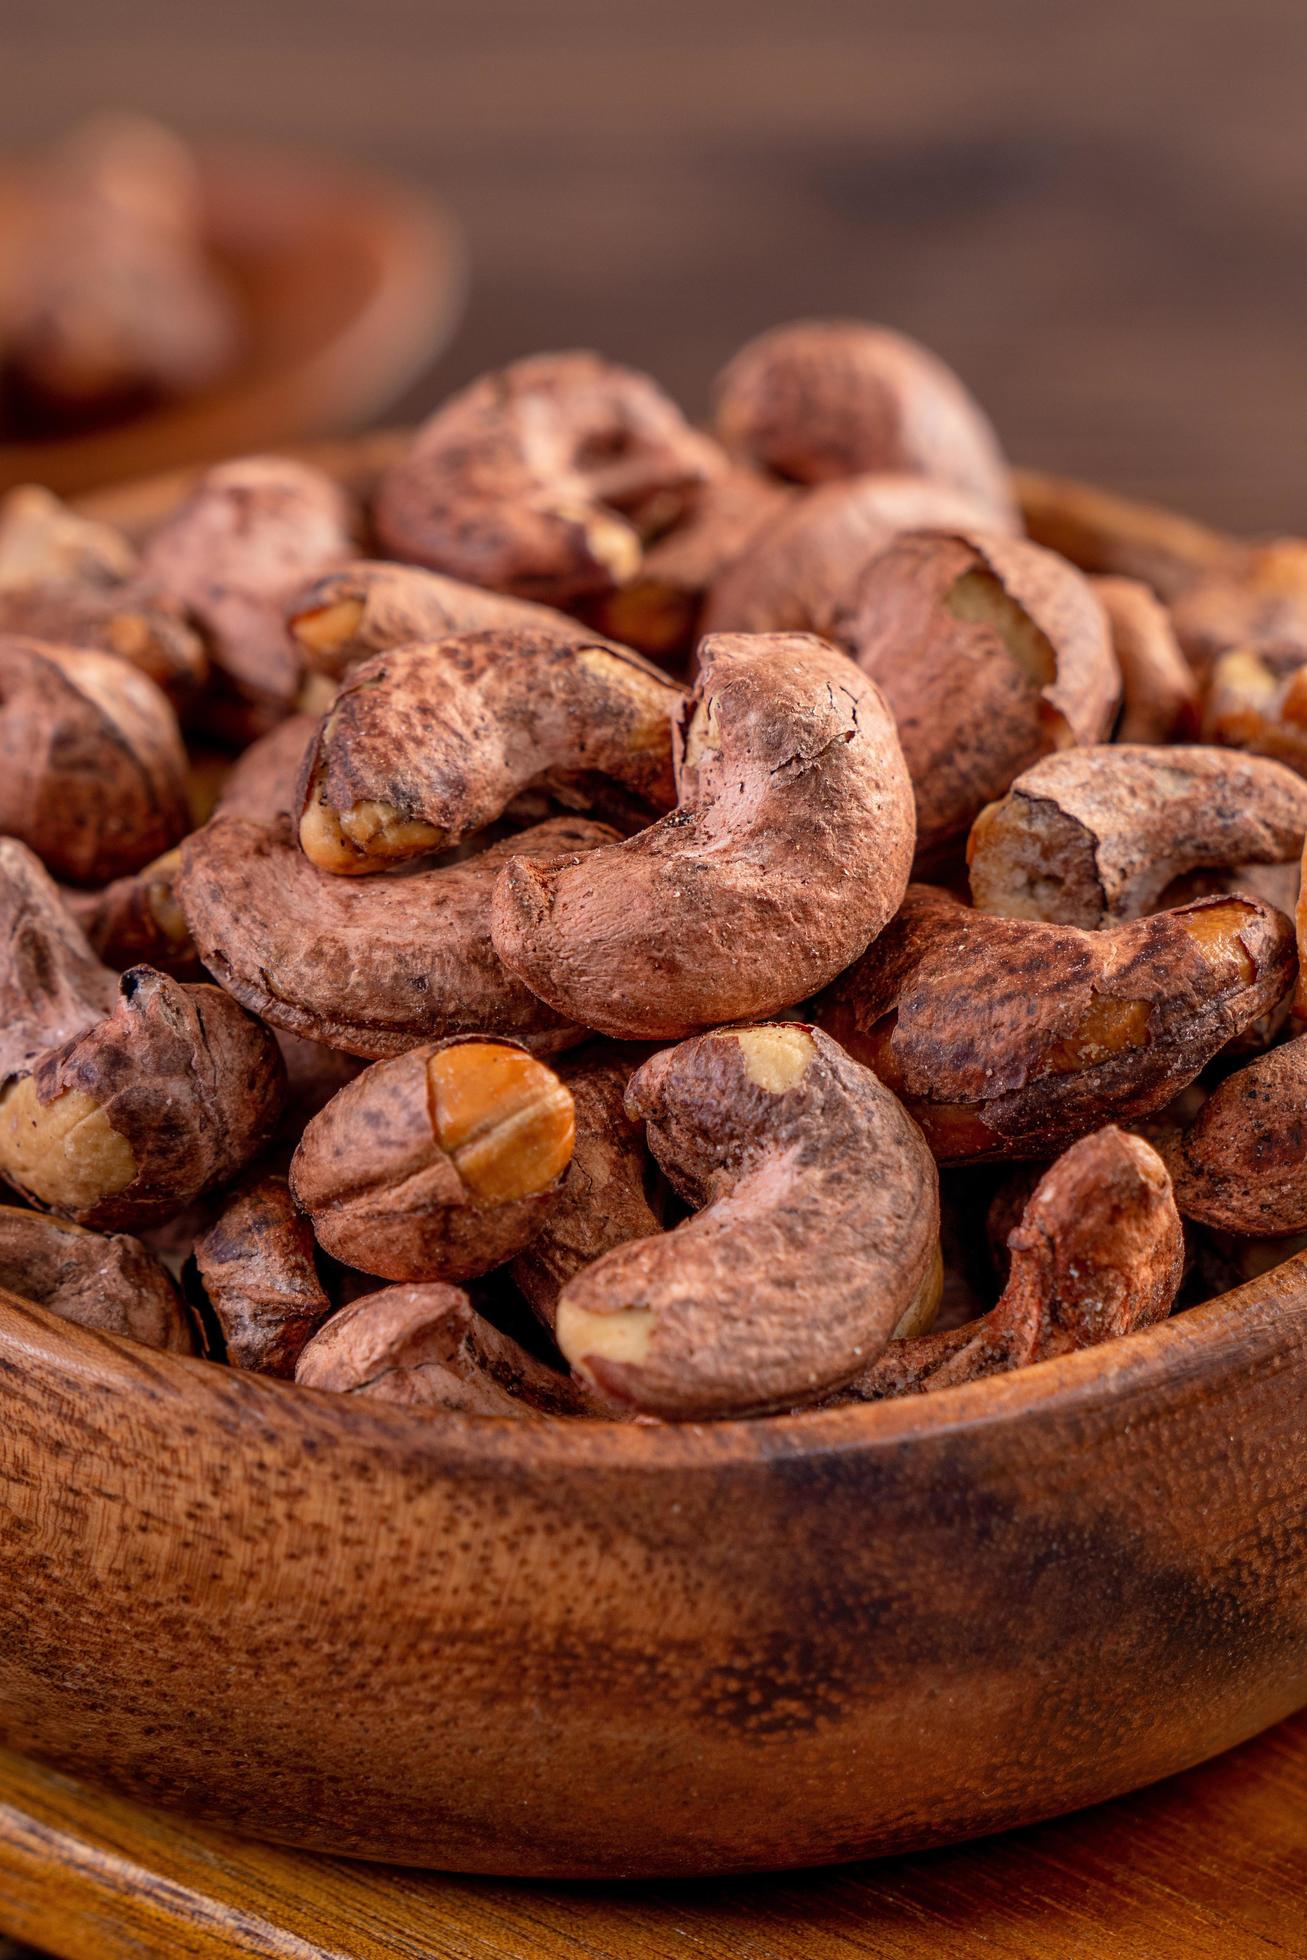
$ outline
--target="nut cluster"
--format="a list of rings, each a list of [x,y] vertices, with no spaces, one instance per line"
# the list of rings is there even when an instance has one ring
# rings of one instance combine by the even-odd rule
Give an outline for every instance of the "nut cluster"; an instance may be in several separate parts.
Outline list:
[[[376,468],[336,479],[291,458],[246,458],[205,471],[149,535],[129,540],[30,489],[0,505],[0,1168],[0,1283],[85,1326],[424,1413],[660,1422],[757,1416],[937,1391],[1132,1334],[1289,1255],[1307,1235],[1307,1002],[1293,917],[1307,826],[1307,543],[1248,544],[1053,478],[1013,478],[982,413],[953,374],[896,333],[852,322],[806,322],[763,335],[725,368],[711,430],[695,429],[649,378],[585,353],[538,356],[473,383]]]

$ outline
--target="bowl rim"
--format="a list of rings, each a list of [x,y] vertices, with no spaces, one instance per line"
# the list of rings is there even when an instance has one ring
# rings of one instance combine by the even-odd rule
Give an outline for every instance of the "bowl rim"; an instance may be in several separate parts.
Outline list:
[[[147,1348],[118,1335],[79,1327],[0,1286],[0,1356],[25,1346],[31,1358],[104,1386],[139,1386],[143,1373],[178,1394],[190,1378],[244,1403],[249,1416],[311,1406],[321,1421],[339,1425],[341,1441],[389,1443],[407,1459],[481,1461],[498,1456],[538,1468],[683,1472],[693,1468],[731,1469],[771,1459],[830,1457],[930,1442],[1169,1388],[1235,1358],[1251,1329],[1241,1323],[1244,1310],[1257,1308],[1264,1330],[1278,1313],[1293,1312],[1307,1333],[1307,1250],[1278,1267],[1147,1329],[1005,1373],[925,1394],[795,1413],[684,1423],[528,1419],[460,1412],[421,1413],[377,1398],[335,1394],[204,1359]]]

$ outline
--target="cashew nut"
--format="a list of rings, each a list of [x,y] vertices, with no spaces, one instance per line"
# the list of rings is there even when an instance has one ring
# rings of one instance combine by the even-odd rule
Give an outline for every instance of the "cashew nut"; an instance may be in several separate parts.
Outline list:
[[[1121,675],[1123,707],[1115,736],[1122,743],[1147,743],[1183,740],[1196,736],[1201,715],[1196,678],[1180,647],[1168,613],[1146,585],[1137,580],[1098,575],[1091,582],[1108,619],[1113,648]]]
[[[912,886],[894,924],[826,994],[817,1017],[824,1028],[884,1079],[919,1122],[940,1162],[1047,1155],[1110,1119],[1125,1122],[1161,1108],[1240,1031],[1279,1001],[1292,984],[1295,962],[1291,926],[1280,912],[1246,897],[1215,898],[1098,932],[977,913],[930,886]]]
[[[220,1332],[222,1357],[230,1365],[290,1378],[304,1346],[332,1310],[317,1273],[311,1229],[292,1201],[285,1177],[264,1173],[246,1180],[228,1197],[219,1214],[194,1243],[194,1259],[207,1307]]]
[[[1162,1147],[1182,1213],[1202,1224],[1255,1238],[1307,1231],[1307,1036],[1301,1036],[1258,1057],[1214,1087],[1188,1126]]]
[[[650,1148],[678,1192],[701,1210],[671,1231],[616,1247],[569,1282],[557,1302],[556,1333],[561,1351],[583,1378],[617,1401],[666,1418],[689,1419],[763,1411],[814,1400],[872,1361],[904,1321],[917,1326],[939,1295],[939,1221],[936,1170],[921,1135],[894,1097],[820,1031],[793,1023],[709,1032],[650,1058],[630,1081],[626,1107],[647,1122]]]
[[[494,945],[505,964],[557,1012],[617,1038],[677,1038],[729,1020],[761,1018],[805,999],[847,966],[893,916],[904,891],[913,849],[911,794],[893,722],[878,691],[835,649],[811,636],[719,636],[704,641],[697,684],[687,702],[676,749],[677,808],[639,835],[551,868],[516,859],[502,872],[491,908]]]
[[[49,1310],[61,1318],[90,1329],[127,1337],[145,1345],[180,1353],[193,1353],[195,1344],[192,1327],[173,1282],[154,1256],[138,1239],[120,1234],[105,1236],[32,1210],[0,1205],[0,1286]]]
[[[980,910],[1016,918],[1039,919],[1090,928],[1139,917],[1155,908],[1171,880],[1200,867],[1227,867],[1257,863],[1281,864],[1298,856],[1307,833],[1307,782],[1271,760],[1222,753],[1209,748],[1118,745],[1069,750],[1043,759],[1018,777],[1005,798],[982,811],[971,832],[968,849],[973,899]]]

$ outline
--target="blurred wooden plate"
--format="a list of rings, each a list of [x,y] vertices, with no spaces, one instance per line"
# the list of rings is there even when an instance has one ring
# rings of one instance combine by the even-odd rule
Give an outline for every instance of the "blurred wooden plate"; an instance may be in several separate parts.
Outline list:
[[[210,241],[244,303],[249,341],[246,358],[227,383],[207,393],[90,434],[0,446],[0,489],[35,480],[63,494],[361,425],[395,399],[449,340],[465,297],[463,255],[456,226],[435,200],[379,174],[301,154],[244,147],[202,149],[200,156]],[[17,166],[0,173],[0,228],[13,210],[23,181]]]

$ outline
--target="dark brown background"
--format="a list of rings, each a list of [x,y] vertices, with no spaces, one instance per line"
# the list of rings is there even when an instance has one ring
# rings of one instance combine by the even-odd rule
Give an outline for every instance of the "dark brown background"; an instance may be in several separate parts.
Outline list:
[[[475,288],[463,333],[414,401],[533,346],[588,343],[655,369],[697,409],[722,357],[762,323],[811,311],[863,312],[920,333],[960,367],[985,399],[1015,455],[1166,497],[1243,526],[1307,529],[1307,196],[1307,6],[1296,0],[1106,0],[1085,8],[1048,0],[751,3],[747,0],[493,0],[319,0],[0,0],[0,131],[20,144],[106,103],[151,107],[196,133],[272,135],[337,147],[412,173],[442,190],[466,224]]]

